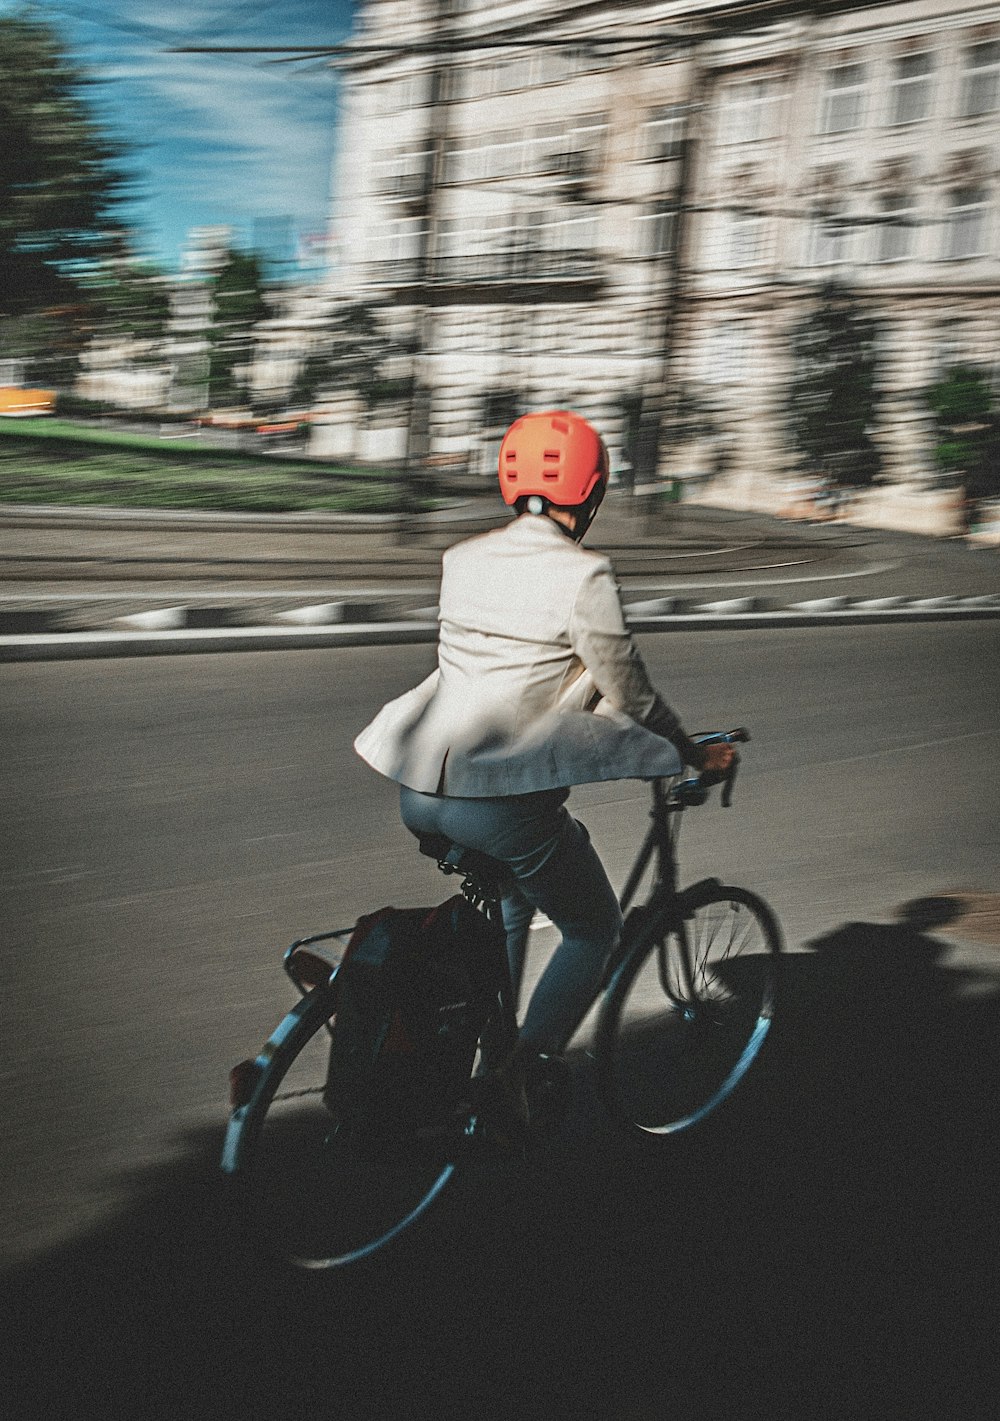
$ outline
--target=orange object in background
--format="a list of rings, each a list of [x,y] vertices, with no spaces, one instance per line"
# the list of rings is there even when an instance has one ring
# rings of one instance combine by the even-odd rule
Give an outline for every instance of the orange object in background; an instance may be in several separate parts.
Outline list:
[[[11,417],[23,417],[53,413],[55,408],[56,392],[38,389],[27,389],[15,387],[0,387],[0,416]]]

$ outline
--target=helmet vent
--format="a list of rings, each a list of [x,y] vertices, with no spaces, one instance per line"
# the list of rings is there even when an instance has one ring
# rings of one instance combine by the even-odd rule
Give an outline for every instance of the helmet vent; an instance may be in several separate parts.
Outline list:
[[[569,424],[567,420],[554,418],[551,422],[552,428],[558,432],[565,434],[569,432]]]
[[[560,450],[545,450],[543,453],[543,460],[547,462],[558,462],[560,459]]]

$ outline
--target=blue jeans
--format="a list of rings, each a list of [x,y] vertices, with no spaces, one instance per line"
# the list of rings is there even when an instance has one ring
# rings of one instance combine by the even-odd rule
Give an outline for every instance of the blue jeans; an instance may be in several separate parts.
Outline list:
[[[466,847],[484,852],[509,866],[518,885],[501,903],[515,997],[520,993],[530,923],[536,908],[548,916],[562,934],[562,941],[548,963],[529,1001],[520,1034],[532,1048],[554,1054],[564,1049],[596,997],[607,962],[618,941],[623,921],[618,901],[585,828],[565,810],[568,788],[502,798],[469,799],[421,793],[401,786],[400,803],[403,822],[413,834],[436,833]]]

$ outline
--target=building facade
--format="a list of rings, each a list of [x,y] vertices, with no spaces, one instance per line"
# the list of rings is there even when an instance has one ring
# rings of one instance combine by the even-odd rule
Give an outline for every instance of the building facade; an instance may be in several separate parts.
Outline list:
[[[968,360],[996,374],[1000,341],[1000,5],[964,0],[898,0],[894,3],[575,3],[565,0],[368,0],[347,62],[335,218],[341,258],[329,286],[338,299],[377,301],[406,349],[418,392],[405,411],[381,412],[387,438],[418,460],[464,454],[485,470],[502,427],[523,408],[568,405],[590,415],[607,432],[618,477],[641,482],[669,475],[699,478],[719,500],[774,507],[795,464],[786,436],[790,329],[824,284],[845,286],[879,324],[879,439],[886,477],[920,486],[935,479],[923,391],[948,364]]]

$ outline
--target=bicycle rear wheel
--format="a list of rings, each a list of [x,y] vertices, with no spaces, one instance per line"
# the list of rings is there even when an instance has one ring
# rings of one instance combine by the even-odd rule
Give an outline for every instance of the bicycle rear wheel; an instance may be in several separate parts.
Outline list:
[[[640,928],[635,943],[612,978],[599,1016],[596,1041],[597,1077],[601,1097],[612,1115],[632,1131],[646,1135],[666,1135],[695,1125],[723,1102],[741,1081],[763,1045],[773,1018],[781,941],[779,927],[767,904],[747,890],[708,882],[681,893],[675,907],[653,912]]]
[[[221,1167],[231,1179],[243,1223],[258,1246],[292,1264],[305,1269],[333,1269],[363,1260],[393,1241],[423,1215],[453,1176],[462,1124],[440,1138],[374,1141],[355,1137],[323,1101],[329,1054],[327,1023],[335,1008],[331,988],[322,985],[309,992],[278,1026],[253,1065],[252,1095],[230,1116]]]

